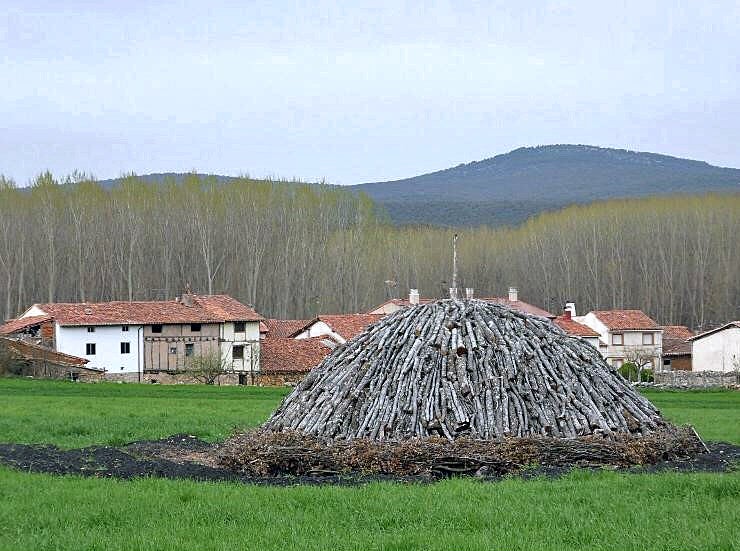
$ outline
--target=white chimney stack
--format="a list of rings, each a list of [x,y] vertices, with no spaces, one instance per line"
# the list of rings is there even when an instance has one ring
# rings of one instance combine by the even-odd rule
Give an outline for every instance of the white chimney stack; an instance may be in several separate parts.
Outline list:
[[[418,289],[410,289],[409,294],[409,301],[410,305],[418,305],[419,303],[419,299],[420,297]]]
[[[575,318],[577,314],[576,315],[576,310],[575,303],[573,302],[566,302],[565,304],[564,311],[569,313],[570,317],[571,318]]]
[[[469,300],[473,299],[474,297],[474,289],[472,288],[466,288],[465,291],[466,299]]]
[[[509,300],[510,302],[514,302],[518,301],[518,291],[516,287],[510,287],[509,290]]]
[[[456,300],[458,299],[458,289],[455,287],[450,287],[449,290],[449,294],[451,299]]]

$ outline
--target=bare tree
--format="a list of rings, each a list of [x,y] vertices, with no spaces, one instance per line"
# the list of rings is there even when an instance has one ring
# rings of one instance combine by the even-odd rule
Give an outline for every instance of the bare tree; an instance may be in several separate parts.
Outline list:
[[[227,368],[227,364],[222,357],[219,351],[191,356],[187,363],[187,373],[196,381],[205,384],[212,385],[216,383],[221,375],[224,374]]]

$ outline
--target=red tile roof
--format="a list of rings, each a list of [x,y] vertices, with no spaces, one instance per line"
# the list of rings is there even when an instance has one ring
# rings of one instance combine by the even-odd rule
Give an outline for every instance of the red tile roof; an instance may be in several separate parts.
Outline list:
[[[268,334],[269,337],[282,338],[289,337],[307,325],[310,320],[271,319],[266,319],[265,322]]]
[[[306,339],[281,338],[269,337],[262,342],[260,349],[260,370],[265,373],[278,372],[307,372],[320,363],[333,350],[322,341],[327,339],[319,337]]]
[[[676,355],[688,355],[692,354],[691,343],[686,341],[695,334],[686,326],[662,326],[663,332],[662,349],[665,356]]]
[[[381,314],[334,314],[330,315],[321,315],[311,320],[289,336],[295,336],[307,329],[315,323],[321,321],[327,325],[336,333],[346,340],[349,340],[364,331],[373,323],[374,323],[385,316]]]
[[[593,311],[593,313],[609,330],[659,330],[661,327],[641,310],[609,310],[607,311]]]
[[[555,315],[545,310],[533,305],[520,300],[514,301],[509,300],[507,297],[488,297],[481,300],[505,306],[512,309],[525,313],[547,318],[554,319]]]
[[[411,304],[408,298],[403,298],[399,299],[390,299],[376,306],[368,311],[368,313],[380,309],[385,306],[389,304],[393,304],[400,307],[406,307],[411,305]],[[427,304],[438,299],[423,297],[419,297],[419,304]]]
[[[99,371],[105,371],[101,369],[86,367],[88,360],[86,359],[54,351],[31,343],[5,338],[0,340],[18,354],[24,358],[32,360],[45,360],[52,364],[72,366]]]
[[[48,315],[41,315],[39,316],[32,316],[9,320],[7,322],[0,326],[0,335],[9,335],[20,331],[26,328],[43,323],[52,319],[52,317]]]
[[[144,301],[126,302],[120,301],[97,303],[51,303],[37,305],[41,310],[49,314],[61,325],[95,325],[193,323],[216,323],[228,321],[258,321],[262,319],[254,310],[225,295],[195,295],[192,306],[187,306],[180,301]]]
[[[556,316],[545,310],[523,301],[511,301],[505,297],[488,297],[479,299],[481,300],[505,306],[521,312],[554,319]],[[394,304],[401,307],[411,306],[409,300],[407,299],[391,299],[371,309],[370,312],[377,310],[388,304]],[[439,299],[420,297],[419,304],[427,304]]]
[[[568,335],[580,337],[599,337],[600,335],[596,331],[585,325],[563,316],[558,316],[552,321],[558,326],[565,331]]]

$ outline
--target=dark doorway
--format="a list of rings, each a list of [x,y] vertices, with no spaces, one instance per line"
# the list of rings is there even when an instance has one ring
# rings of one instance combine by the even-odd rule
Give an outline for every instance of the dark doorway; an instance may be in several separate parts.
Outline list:
[[[238,376],[238,384],[241,385],[245,385],[247,384],[246,379],[246,374],[244,373],[239,373]]]

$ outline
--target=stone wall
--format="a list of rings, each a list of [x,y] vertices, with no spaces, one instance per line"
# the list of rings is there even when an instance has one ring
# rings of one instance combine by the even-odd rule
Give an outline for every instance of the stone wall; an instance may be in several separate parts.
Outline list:
[[[736,372],[720,372],[704,371],[700,372],[682,371],[671,371],[669,372],[659,372],[654,374],[656,385],[662,385],[674,387],[691,388],[728,387],[740,384],[740,374]]]
[[[277,372],[260,373],[255,376],[255,385],[260,386],[294,386],[300,382],[307,374],[307,372],[279,371]]]
[[[104,379],[108,381],[117,382],[156,384],[202,384],[203,381],[197,380],[186,372],[163,372],[150,372],[142,373],[139,379],[139,373],[119,373],[111,372],[105,374]],[[221,386],[241,384],[238,373],[225,373],[219,376],[215,384]],[[243,384],[253,384],[249,374],[245,374]]]

